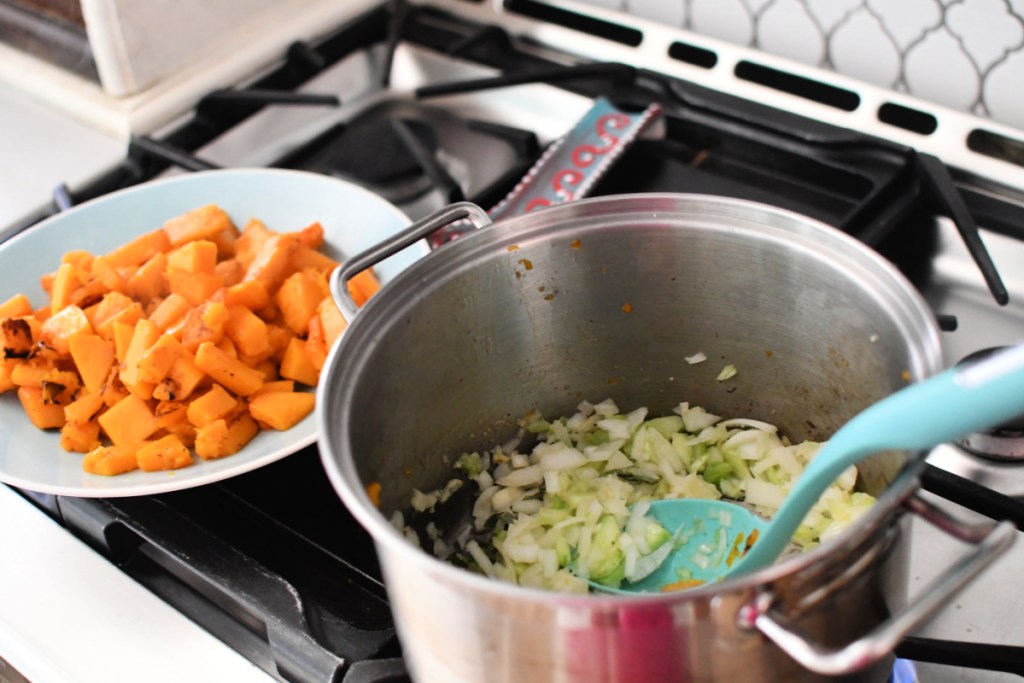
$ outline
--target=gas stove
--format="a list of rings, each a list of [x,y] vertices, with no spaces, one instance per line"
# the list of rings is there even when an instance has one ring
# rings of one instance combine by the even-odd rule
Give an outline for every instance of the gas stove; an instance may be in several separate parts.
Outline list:
[[[532,2],[485,3],[440,0],[381,5],[314,41],[295,43],[273,64],[232,88],[207,93],[190,113],[131,141],[125,160],[83,186],[57,188],[53,207],[0,231],[5,239],[52,212],[150,178],[220,167],[270,166],[310,170],[345,178],[387,198],[414,220],[459,199],[497,208],[601,102],[626,118],[650,117],[635,138],[615,148],[615,160],[577,184],[591,195],[661,191],[720,194],[770,203],[820,219],[864,241],[895,263],[920,290],[940,321],[948,364],[981,350],[1024,338],[1024,169],[1019,164],[1023,144],[1011,131],[967,116],[637,20],[615,21],[612,13],[579,14]],[[82,499],[19,492],[134,579],[276,679],[307,681],[401,681],[405,670],[371,541],[341,505],[323,473],[315,446],[257,471],[201,488],[144,498]],[[946,610],[896,651],[903,659],[892,680],[995,681],[1024,674],[1023,657],[1007,590],[1018,552],[1000,561],[958,600],[959,610]],[[1024,521],[1024,462],[1002,454],[968,457],[963,447],[948,444],[931,453],[923,487],[964,514]],[[915,526],[910,592],[959,551]]]

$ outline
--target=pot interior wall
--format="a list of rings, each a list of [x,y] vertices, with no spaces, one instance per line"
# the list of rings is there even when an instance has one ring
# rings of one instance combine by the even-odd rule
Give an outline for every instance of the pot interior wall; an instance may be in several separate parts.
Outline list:
[[[696,203],[678,211],[678,199],[663,206],[654,199],[608,218],[606,202],[584,202],[501,223],[442,248],[399,278],[360,314],[343,339],[339,364],[351,395],[349,429],[341,450],[352,455],[361,483],[382,482],[384,513],[407,506],[413,487],[430,491],[452,478],[452,463],[462,452],[488,448],[512,436],[518,419],[533,409],[548,417],[571,414],[580,401],[612,398],[624,411],[647,405],[652,415],[666,414],[684,400],[726,417],[749,417],[776,423],[792,440],[825,439],[848,418],[880,398],[933,370],[938,353],[934,330],[907,284],[863,249],[852,249],[844,237],[792,216],[741,205],[723,215],[720,205]],[[891,453],[875,456],[863,471],[864,488],[877,495],[894,477],[907,456]],[[716,378],[726,365],[735,365],[738,374],[722,382]],[[699,352],[708,360],[691,365],[685,358]]]

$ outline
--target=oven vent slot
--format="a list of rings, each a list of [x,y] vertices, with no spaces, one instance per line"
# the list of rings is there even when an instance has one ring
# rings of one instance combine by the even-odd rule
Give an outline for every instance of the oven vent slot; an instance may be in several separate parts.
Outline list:
[[[971,131],[967,137],[967,147],[974,152],[1019,166],[1024,168],[1024,141],[984,129],[978,128]]]
[[[670,58],[695,66],[706,69],[712,69],[718,62],[718,56],[716,52],[691,44],[678,41],[674,41],[670,45],[667,53]]]
[[[635,28],[558,8],[533,0],[504,0],[503,6],[505,10],[582,32],[629,46],[635,47],[640,45],[643,39],[643,32]]]
[[[935,116],[926,112],[890,102],[881,104],[877,113],[879,121],[917,134],[928,135],[934,133],[938,126],[938,122]]]
[[[805,77],[772,68],[747,60],[740,60],[735,66],[734,73],[737,78],[764,86],[848,112],[856,111],[861,101],[858,93]]]

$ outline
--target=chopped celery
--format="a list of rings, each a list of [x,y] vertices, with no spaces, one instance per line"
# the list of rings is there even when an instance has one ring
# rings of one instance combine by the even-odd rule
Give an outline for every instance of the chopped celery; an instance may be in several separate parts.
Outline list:
[[[723,479],[734,476],[735,470],[734,465],[730,462],[719,462],[709,463],[702,473],[704,480],[714,485],[718,486]]]
[[[673,414],[649,419],[645,408],[624,412],[610,399],[597,403],[579,402],[576,414],[549,421],[534,411],[519,422],[523,431],[537,436],[531,451],[497,447],[486,453],[465,453],[456,460],[455,468],[477,482],[479,489],[473,510],[474,534],[436,528],[432,538],[458,538],[452,544],[434,543],[437,554],[494,578],[552,590],[586,592],[589,588],[586,578],[612,587],[653,570],[674,545],[670,532],[645,514],[644,503],[666,497],[727,498],[745,502],[766,516],[772,515],[821,444],[810,442],[790,444],[773,425],[746,418],[723,419],[699,407],[681,402]],[[826,492],[793,538],[797,547],[809,548],[827,540],[855,522],[874,501],[871,496],[851,490],[857,473],[852,469]],[[415,492],[411,507],[395,525],[411,540],[417,536],[407,524],[415,515],[432,515],[436,506],[455,492],[453,481],[435,492]],[[703,560],[720,553],[724,545],[717,541]]]

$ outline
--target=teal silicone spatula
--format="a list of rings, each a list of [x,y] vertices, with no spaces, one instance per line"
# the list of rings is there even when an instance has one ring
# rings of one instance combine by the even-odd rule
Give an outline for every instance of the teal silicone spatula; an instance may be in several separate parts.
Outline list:
[[[996,352],[985,359],[965,363],[896,392],[860,413],[837,431],[820,450],[793,487],[775,516],[767,522],[738,504],[697,499],[670,499],[652,504],[651,513],[672,533],[684,524],[695,525],[703,533],[680,536],[685,540],[653,573],[637,583],[624,583],[616,592],[652,592],[679,581],[679,569],[684,567],[694,579],[708,581],[755,572],[776,562],[804,518],[829,485],[849,467],[875,453],[886,450],[924,450],[1008,420],[1024,413],[1024,344]],[[747,554],[730,563],[724,559],[708,567],[694,567],[693,557],[706,554],[707,545],[720,526],[725,526],[731,545],[736,536],[758,529],[758,536]]]

